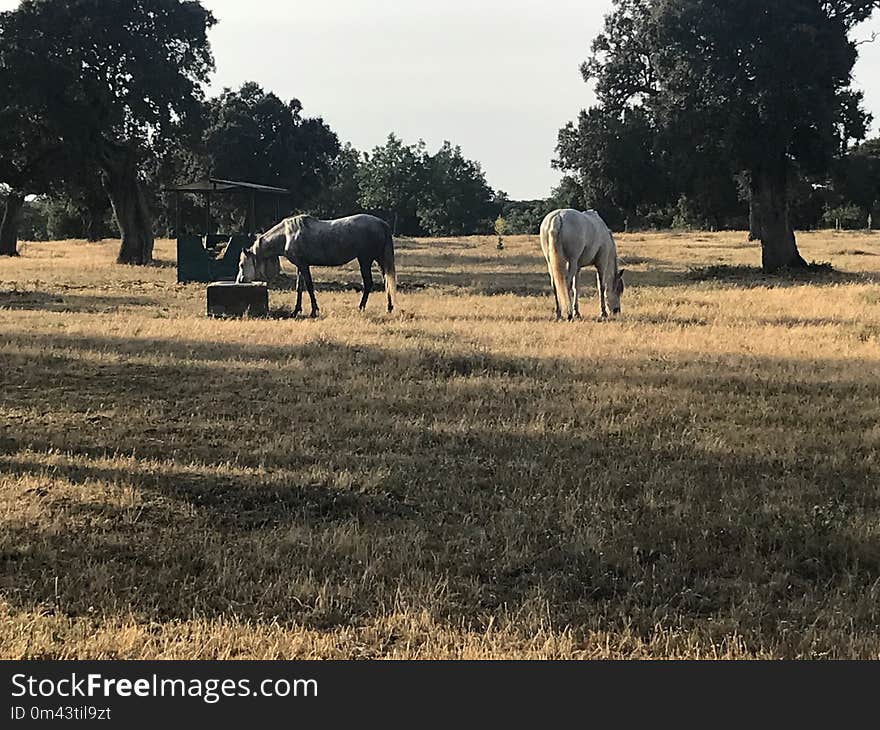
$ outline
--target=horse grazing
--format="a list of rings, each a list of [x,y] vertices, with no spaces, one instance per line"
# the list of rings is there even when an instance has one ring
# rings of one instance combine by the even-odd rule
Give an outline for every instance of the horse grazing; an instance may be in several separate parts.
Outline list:
[[[563,310],[568,321],[580,317],[578,301],[579,272],[582,267],[592,265],[596,267],[602,319],[607,318],[609,306],[613,315],[621,312],[620,300],[624,290],[623,270],[619,269],[616,245],[610,230],[596,211],[590,210],[583,212],[570,209],[561,209],[549,213],[542,222],[540,232],[541,245],[547,263],[556,302],[556,319],[562,319]]]
[[[371,268],[373,261],[377,262],[384,277],[388,312],[392,312],[396,302],[396,273],[392,232],[387,223],[373,216],[362,214],[335,220],[323,221],[304,214],[283,220],[267,232],[257,236],[255,243],[241,254],[237,282],[268,280],[268,268],[282,254],[298,268],[296,314],[302,312],[302,294],[305,286],[311,299],[311,317],[317,317],[318,310],[310,268],[314,266],[341,266],[358,259],[364,285],[360,309],[365,309],[373,284]]]

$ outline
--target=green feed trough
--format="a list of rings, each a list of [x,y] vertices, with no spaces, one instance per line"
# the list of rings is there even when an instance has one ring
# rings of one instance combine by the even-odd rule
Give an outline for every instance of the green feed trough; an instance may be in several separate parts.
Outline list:
[[[204,180],[168,188],[164,190],[175,194],[175,232],[177,243],[177,278],[179,283],[198,282],[206,283],[235,280],[241,252],[253,243],[256,233],[256,200],[258,195],[275,197],[276,221],[280,219],[280,203],[283,197],[289,196],[289,190],[245,182],[209,178]],[[225,234],[212,232],[211,201],[215,195],[244,194],[247,200],[246,232]],[[198,233],[188,233],[181,224],[180,203],[182,194],[192,194],[205,196],[205,218],[202,231]]]

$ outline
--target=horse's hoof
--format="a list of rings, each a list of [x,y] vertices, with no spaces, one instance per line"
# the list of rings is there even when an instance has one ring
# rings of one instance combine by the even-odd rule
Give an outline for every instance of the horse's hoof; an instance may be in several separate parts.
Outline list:
[[[313,310],[310,315],[310,318],[315,319],[319,318],[319,310]]]

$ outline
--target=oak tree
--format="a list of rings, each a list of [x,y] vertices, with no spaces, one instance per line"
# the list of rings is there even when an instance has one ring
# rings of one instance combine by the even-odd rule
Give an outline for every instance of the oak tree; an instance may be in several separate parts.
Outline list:
[[[206,31],[215,23],[213,15],[195,0],[65,0],[23,0],[17,9],[3,15],[3,60],[16,69],[27,68],[27,84],[18,84],[14,104],[20,109],[39,116],[43,124],[52,131],[48,137],[62,139],[67,154],[99,167],[122,237],[118,262],[143,265],[152,259],[153,219],[143,187],[142,163],[182,125],[201,113],[202,88],[214,66]]]
[[[601,109],[622,116],[636,108],[645,114],[654,128],[685,137],[696,153],[708,148],[719,166],[748,174],[754,233],[761,239],[763,269],[769,272],[806,265],[797,248],[789,213],[788,189],[794,167],[816,174],[827,172],[833,159],[843,151],[850,140],[864,138],[869,118],[861,106],[862,95],[851,87],[852,70],[857,57],[857,44],[851,37],[852,28],[869,17],[880,0],[619,0],[592,46],[592,55],[582,67],[584,79],[594,82]]]

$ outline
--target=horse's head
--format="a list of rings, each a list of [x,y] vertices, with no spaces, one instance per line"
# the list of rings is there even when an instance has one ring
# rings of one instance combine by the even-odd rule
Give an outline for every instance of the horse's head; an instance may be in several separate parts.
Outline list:
[[[625,270],[617,270],[615,275],[606,290],[606,296],[607,302],[612,314],[616,315],[621,313],[621,298],[625,290],[624,277]]]
[[[254,247],[243,250],[240,257],[239,270],[236,280],[239,283],[247,283],[257,281],[265,280],[264,262],[260,260],[254,252]]]

